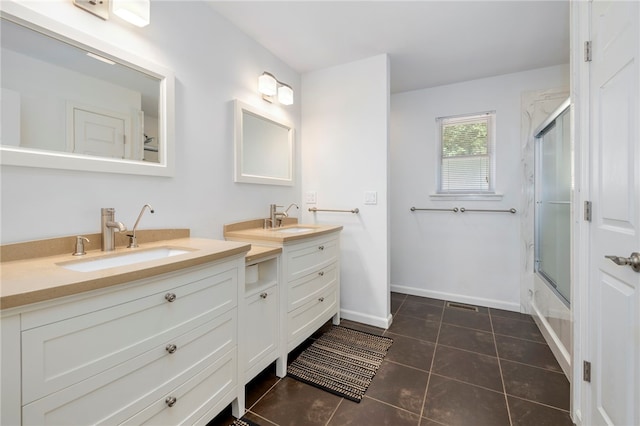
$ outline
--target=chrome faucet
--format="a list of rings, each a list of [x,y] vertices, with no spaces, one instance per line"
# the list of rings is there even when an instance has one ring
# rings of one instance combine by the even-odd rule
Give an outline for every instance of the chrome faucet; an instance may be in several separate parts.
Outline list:
[[[102,238],[101,247],[102,251],[113,251],[115,248],[115,231],[121,232],[126,231],[126,226],[120,222],[115,221],[115,208],[101,208],[101,222]]]
[[[272,228],[280,227],[284,218],[288,217],[288,212],[290,208],[294,206],[299,210],[299,206],[295,203],[291,203],[285,211],[279,212],[277,210],[278,207],[284,207],[282,206],[278,206],[275,204],[270,204],[270,217],[269,221]]]
[[[129,238],[129,243],[127,247],[130,248],[135,248],[139,246],[137,243],[136,232],[137,227],[143,214],[145,210],[145,208],[148,208],[151,214],[154,214],[154,210],[149,204],[145,204],[142,208],[132,230],[132,234],[126,234]]]

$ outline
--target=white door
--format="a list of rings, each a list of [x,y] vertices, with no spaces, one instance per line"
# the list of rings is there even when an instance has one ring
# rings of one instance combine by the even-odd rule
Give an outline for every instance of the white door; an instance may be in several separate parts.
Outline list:
[[[73,140],[73,153],[111,158],[130,158],[127,154],[125,142],[125,120],[121,118],[75,108],[73,112],[74,133]]]
[[[611,255],[627,258],[634,252],[640,252],[640,112],[639,108],[640,80],[640,35],[639,30],[640,2],[593,0],[592,4],[591,35],[593,52],[590,73],[591,196],[594,216],[590,227],[589,318],[590,353],[592,368],[590,391],[591,409],[586,424],[627,426],[640,425],[640,273],[625,265],[620,266],[604,256]]]

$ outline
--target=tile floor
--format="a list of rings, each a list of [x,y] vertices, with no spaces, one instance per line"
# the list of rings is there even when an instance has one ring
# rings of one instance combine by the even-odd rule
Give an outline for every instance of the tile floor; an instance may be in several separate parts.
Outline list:
[[[392,293],[393,324],[387,331],[344,320],[342,325],[368,332],[392,337],[395,341],[360,405],[289,378],[280,379],[275,376],[275,368],[269,368],[247,385],[246,418],[263,426],[282,425],[403,425],[426,426],[447,425],[572,426],[569,414],[569,384],[531,317],[522,314],[482,307],[476,312],[446,306],[442,300]],[[229,425],[233,420],[229,407],[207,426]],[[290,360],[295,358],[299,348],[290,355]]]

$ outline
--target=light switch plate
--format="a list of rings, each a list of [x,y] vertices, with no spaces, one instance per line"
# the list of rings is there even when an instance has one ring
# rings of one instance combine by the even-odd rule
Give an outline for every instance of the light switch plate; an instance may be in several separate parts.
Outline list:
[[[370,205],[374,205],[377,204],[377,192],[375,191],[365,191],[364,196],[364,204]]]
[[[308,204],[316,204],[317,200],[317,192],[315,191],[309,191],[305,192],[305,203]]]
[[[73,0],[74,5],[104,20],[108,20],[109,16],[109,0]]]

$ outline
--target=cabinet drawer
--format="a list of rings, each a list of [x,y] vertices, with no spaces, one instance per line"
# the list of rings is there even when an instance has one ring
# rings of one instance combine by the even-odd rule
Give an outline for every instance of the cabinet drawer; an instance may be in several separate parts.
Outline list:
[[[288,337],[289,349],[297,345],[337,312],[337,290],[334,285],[322,293],[316,298],[292,312],[288,313]]]
[[[298,279],[330,264],[336,261],[339,255],[339,240],[336,238],[329,238],[325,239],[318,239],[308,243],[302,244],[298,247],[292,249],[286,253],[287,271],[286,281],[290,281]]]
[[[236,309],[231,311],[196,328],[133,359],[81,382],[28,404],[23,407],[23,419],[25,424],[44,425],[48,424],[59,425],[72,423],[80,425],[97,424],[113,424],[121,422],[138,413],[170,390],[179,386],[190,378],[201,373],[230,354],[235,356],[237,319]],[[169,344],[175,344],[177,348],[174,353],[169,353],[165,347]]]
[[[212,418],[202,418],[206,414],[212,417],[230,403],[237,395],[236,355],[229,353],[216,363],[196,375],[178,387],[157,399],[144,410],[127,420],[121,425],[154,425],[205,424]],[[175,398],[175,402],[170,408],[167,402],[167,398]]]
[[[324,292],[330,286],[334,285],[337,281],[337,264],[334,263],[290,283],[288,290],[288,313],[310,301],[318,298],[320,294]]]
[[[246,323],[245,330],[240,330],[244,337],[245,346],[244,350],[245,370],[250,369],[263,358],[276,351],[278,347],[279,325],[278,295],[277,286],[273,286],[261,293],[245,298],[246,310]]]
[[[237,305],[237,270],[230,270],[169,290],[177,296],[173,302],[166,300],[164,291],[125,303],[28,330],[22,332],[22,364],[30,367],[23,369],[23,405],[121,364],[155,347],[216,316],[228,311]]]

